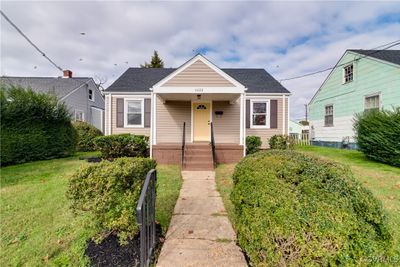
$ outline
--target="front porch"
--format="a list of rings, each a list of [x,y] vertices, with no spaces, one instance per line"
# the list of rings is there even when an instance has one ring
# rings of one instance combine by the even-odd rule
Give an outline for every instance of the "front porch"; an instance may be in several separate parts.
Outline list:
[[[181,164],[183,161],[183,166],[190,169],[200,169],[204,168],[208,169],[213,162],[211,144],[211,124],[213,128],[213,135],[215,147],[215,159],[216,163],[231,163],[238,162],[243,156],[245,151],[244,144],[244,135],[245,127],[244,123],[245,103],[243,94],[226,93],[202,94],[184,94],[165,93],[161,94],[153,94],[154,103],[155,103],[153,112],[154,116],[153,121],[154,125],[152,135],[152,155],[159,163],[176,164]]]

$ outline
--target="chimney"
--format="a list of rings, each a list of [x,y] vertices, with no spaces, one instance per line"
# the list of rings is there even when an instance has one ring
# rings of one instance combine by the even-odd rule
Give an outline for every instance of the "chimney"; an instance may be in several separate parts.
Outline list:
[[[68,70],[63,70],[63,78],[72,78],[72,71]]]

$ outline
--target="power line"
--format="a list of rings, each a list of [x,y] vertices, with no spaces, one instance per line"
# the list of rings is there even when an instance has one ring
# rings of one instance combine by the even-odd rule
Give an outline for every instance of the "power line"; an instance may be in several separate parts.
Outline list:
[[[365,55],[361,56],[361,57],[356,59],[339,65],[334,65],[336,66],[325,69],[309,73],[302,75],[292,77],[279,80],[281,81],[279,82],[303,78],[325,72],[331,70],[335,69],[335,68],[350,64],[350,63],[361,59],[372,55],[380,52],[381,51],[386,50],[392,47],[396,46],[400,44],[400,40],[396,40],[387,44],[382,45],[369,50],[374,50],[381,47],[387,46],[389,46],[385,48],[380,50],[374,51]]]
[[[2,10],[0,10],[0,12],[4,19],[12,26],[16,29],[18,33],[28,41],[39,53],[49,61],[52,65],[58,69],[58,70],[63,71],[63,69],[59,66],[45,54],[42,50],[38,48],[38,46],[33,43],[15,24],[8,18]]]

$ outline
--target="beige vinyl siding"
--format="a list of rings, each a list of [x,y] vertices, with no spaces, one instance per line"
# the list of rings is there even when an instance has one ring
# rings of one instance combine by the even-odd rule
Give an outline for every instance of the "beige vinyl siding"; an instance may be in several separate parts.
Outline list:
[[[257,128],[259,129],[246,128],[246,136],[258,136],[261,138],[262,144],[262,148],[268,148],[268,142],[269,140],[273,135],[282,134],[283,126],[283,99],[279,98],[277,102],[277,126],[279,126],[275,129],[267,129]],[[288,100],[286,97],[285,106],[285,129],[286,127],[285,134],[289,133],[288,132],[288,122],[287,118],[288,110]]]
[[[162,87],[194,87],[198,86],[209,87],[234,87],[234,85],[200,60],[198,60],[175,76],[170,80],[165,83]]]
[[[227,101],[213,101],[212,105],[213,111],[213,120],[215,141],[217,144],[221,143],[240,144],[240,103],[241,102],[237,101],[233,104],[231,104]],[[217,118],[214,111],[223,111],[223,117]]]
[[[112,106],[111,108],[112,112],[111,119],[111,133],[109,134],[118,134],[127,133],[141,135],[145,135],[149,136],[150,134],[150,128],[117,128],[116,124],[117,120],[116,115],[117,117],[116,106],[116,99],[119,98],[125,98],[122,96],[112,96],[112,103],[111,101]],[[108,106],[106,103],[106,108],[107,110]],[[108,114],[106,111],[107,116],[108,118]]]
[[[166,143],[182,143],[183,126],[183,122],[186,122],[186,142],[191,142],[191,101],[168,101],[165,103],[157,96],[156,107],[156,124],[157,144]]]

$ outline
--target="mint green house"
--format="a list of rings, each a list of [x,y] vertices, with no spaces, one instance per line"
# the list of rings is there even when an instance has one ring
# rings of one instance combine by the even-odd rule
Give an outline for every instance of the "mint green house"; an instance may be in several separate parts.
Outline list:
[[[353,129],[354,115],[367,110],[376,109],[392,109],[397,106],[400,106],[400,50],[347,50],[338,62],[309,103],[310,133],[312,144],[326,146],[356,148]]]

